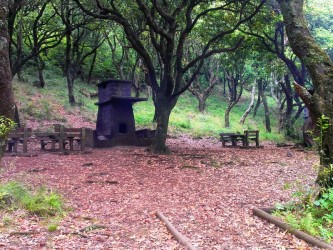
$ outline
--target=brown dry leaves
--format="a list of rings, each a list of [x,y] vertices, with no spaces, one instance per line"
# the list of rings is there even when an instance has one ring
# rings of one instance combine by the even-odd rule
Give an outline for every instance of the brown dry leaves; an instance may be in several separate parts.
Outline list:
[[[306,185],[311,185],[315,178],[314,163],[318,160],[313,152],[302,152],[288,148],[277,148],[272,144],[266,143],[262,149],[223,148],[216,140],[210,139],[195,140],[185,137],[176,139],[169,139],[168,144],[173,152],[171,156],[160,156],[151,154],[143,148],[119,147],[108,149],[93,149],[89,154],[75,154],[63,155],[38,152],[38,157],[4,157],[2,164],[1,180],[16,179],[35,185],[47,185],[62,193],[73,210],[61,221],[57,231],[51,233],[46,230],[47,226],[40,219],[22,215],[13,217],[10,226],[4,226],[0,220],[0,246],[15,249],[34,249],[38,248],[57,249],[183,249],[171,236],[160,221],[155,216],[155,211],[161,211],[180,232],[190,239],[193,245],[201,249],[309,249],[307,244],[252,215],[251,209],[255,206],[260,207],[271,206],[275,203],[288,201],[293,191],[284,189],[284,184],[298,181]],[[13,230],[20,231],[34,230],[34,234],[24,235],[9,235]],[[42,171],[30,171],[34,169],[42,169]]]

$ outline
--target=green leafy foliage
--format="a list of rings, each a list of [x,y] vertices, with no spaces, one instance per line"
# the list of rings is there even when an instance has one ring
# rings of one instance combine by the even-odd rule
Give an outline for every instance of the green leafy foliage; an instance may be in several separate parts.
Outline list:
[[[0,116],[0,146],[2,146],[1,142],[4,140],[11,130],[12,129],[14,128],[15,124],[15,122],[10,119],[3,116]]]
[[[7,137],[10,132],[15,126],[16,125],[15,122],[8,118],[3,116],[0,116],[0,160],[1,160],[3,153],[5,142]]]
[[[276,208],[276,212],[274,212],[274,215],[284,220],[294,228],[304,231],[312,235],[323,239],[328,242],[333,239],[333,188],[326,190],[320,197],[320,198],[313,202],[303,202],[300,207],[299,205],[285,206],[278,205]],[[299,193],[296,195],[299,196]]]
[[[327,158],[326,153],[324,149],[324,142],[326,135],[327,132],[331,126],[330,122],[329,121],[329,117],[323,115],[317,120],[318,135],[314,137],[314,140],[317,146],[318,152],[320,158],[320,162],[321,168],[318,174],[318,183],[323,187],[332,187],[333,181],[333,165],[329,164],[325,165],[324,162]]]
[[[20,209],[24,209],[30,213],[43,217],[51,216],[64,215],[64,205],[62,197],[58,194],[43,187],[40,188],[35,191],[31,191],[29,188],[22,184],[17,182],[9,182],[0,184],[0,208],[10,210]]]

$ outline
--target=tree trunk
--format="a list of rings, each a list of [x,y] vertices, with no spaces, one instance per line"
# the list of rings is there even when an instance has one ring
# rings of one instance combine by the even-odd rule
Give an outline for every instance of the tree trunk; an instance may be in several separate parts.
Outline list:
[[[225,124],[225,128],[229,128],[230,126],[230,122],[229,115],[230,117],[230,112],[232,108],[231,104],[229,104],[225,112],[225,118],[224,116]]]
[[[320,47],[311,35],[308,29],[308,26],[304,16],[303,8],[304,0],[280,0],[281,11],[285,21],[288,38],[293,51],[307,68],[312,79],[315,93],[311,96],[305,89],[300,86],[294,85],[306,105],[310,111],[311,117],[313,121],[318,121],[318,119],[324,115],[329,118],[328,124],[332,124],[328,127],[327,131],[320,136],[321,145],[320,145],[321,164],[316,182],[322,187],[333,187],[333,172],[330,165],[333,163],[333,130],[332,126],[333,122],[333,90],[332,86],[333,78],[333,64],[326,52],[322,49]]]
[[[245,118],[246,119],[249,113],[250,113],[254,106],[255,92],[255,83],[252,87],[251,96],[251,100],[248,108],[243,115],[240,121],[240,123],[242,126],[245,122]]]
[[[280,85],[285,95],[285,99],[286,107],[285,111],[282,111],[281,128],[283,130],[286,132],[286,135],[291,136],[292,134],[292,125],[291,118],[293,110],[293,96],[292,92],[290,78],[288,74],[284,75],[284,82],[280,82]]]
[[[253,114],[253,118],[255,118],[256,115],[259,108],[261,104],[261,97],[259,93],[258,94],[258,98],[256,104],[254,108]]]
[[[39,86],[39,87],[44,88],[45,86],[45,81],[43,73],[45,67],[45,63],[42,60],[42,59],[37,56],[36,58],[35,56],[35,61],[38,72]]]
[[[223,77],[223,94],[222,92],[223,96],[226,96],[226,88],[227,82],[226,84],[227,80],[225,74]]]
[[[13,119],[14,118],[15,108],[14,98],[12,86],[12,79],[10,67],[9,51],[10,41],[7,29],[7,23],[6,19],[7,17],[7,7],[8,2],[5,0],[0,0],[0,116],[4,116],[8,118]],[[3,154],[3,148],[0,140],[0,161]]]
[[[205,111],[206,107],[206,97],[205,99],[204,95],[200,95],[196,98],[198,98],[198,103],[199,101],[198,108],[201,113],[203,113]]]
[[[69,102],[72,106],[75,105],[74,88],[75,71],[71,58],[72,44],[71,46],[72,41],[71,36],[71,31],[67,31],[66,37],[66,41],[65,60],[65,70],[67,81],[68,94]]]
[[[23,56],[23,42],[22,28],[23,26],[22,21],[22,17],[20,17],[18,21],[17,42],[16,40],[16,57],[14,65],[14,71],[12,68],[12,77],[14,77],[17,73],[18,79],[18,81],[23,82],[24,80],[23,76],[22,75],[22,66],[19,66]],[[12,54],[11,56],[13,56]]]
[[[164,93],[158,93],[156,94],[155,103],[155,109],[156,123],[157,123],[155,136],[154,141],[152,147],[153,152],[159,154],[166,154],[171,153],[166,145],[167,134],[170,114],[175,105],[177,101],[178,97],[173,98],[169,97],[165,97]]]
[[[87,81],[89,85],[91,82],[92,75],[96,61],[97,55],[97,51],[95,51],[93,55],[92,61],[90,67],[88,76],[88,80]]]
[[[197,88],[193,86],[194,87],[190,86],[192,87],[189,87],[188,91],[194,95],[198,101],[198,108],[199,112],[203,113],[205,111],[206,107],[206,101],[209,95],[209,93],[206,94],[204,90],[203,94],[202,91],[199,87],[199,89],[195,89]]]
[[[267,101],[267,99],[265,93],[264,87],[262,85],[262,79],[261,79],[259,80],[258,81],[258,86],[259,94],[261,97],[264,108],[265,116],[265,123],[266,131],[270,133],[271,131],[270,119],[269,108]]]
[[[12,119],[14,118],[15,106],[12,85],[12,79],[10,67],[9,50],[9,38],[7,30],[6,21],[7,0],[0,0],[0,116],[4,116]]]
[[[266,95],[265,94],[263,90],[262,94],[262,98],[265,114],[265,123],[266,131],[270,133],[271,131],[270,115],[269,108],[267,101]]]
[[[67,72],[67,82],[68,94],[69,102],[73,107],[76,103],[76,101],[74,95],[74,77],[75,79],[74,73],[72,67],[70,67]]]

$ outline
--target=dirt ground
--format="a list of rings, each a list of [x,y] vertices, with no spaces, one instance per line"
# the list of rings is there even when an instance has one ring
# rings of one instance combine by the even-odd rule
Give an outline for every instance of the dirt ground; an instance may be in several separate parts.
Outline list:
[[[208,138],[197,140],[183,137],[168,139],[168,144],[173,153],[167,156],[151,154],[146,148],[128,147],[118,147],[107,149],[90,149],[85,153],[60,154],[36,150],[32,152],[33,157],[25,157],[5,155],[1,163],[0,181],[19,180],[34,186],[45,185],[60,192],[65,198],[67,204],[71,209],[55,231],[50,233],[47,229],[48,222],[34,216],[29,216],[18,210],[12,214],[0,212],[2,217],[11,218],[7,223],[0,219],[0,248],[9,249],[184,249],[171,235],[160,220],[155,215],[156,211],[162,212],[177,229],[199,249],[314,249],[306,243],[251,214],[253,207],[266,207],[289,201],[296,188],[288,189],[284,187],[299,185],[308,186],[313,184],[316,174],[314,166],[318,160],[316,153],[309,151],[303,151],[290,147],[277,147],[271,143],[263,143],[264,147],[259,149],[223,148],[217,140]]]

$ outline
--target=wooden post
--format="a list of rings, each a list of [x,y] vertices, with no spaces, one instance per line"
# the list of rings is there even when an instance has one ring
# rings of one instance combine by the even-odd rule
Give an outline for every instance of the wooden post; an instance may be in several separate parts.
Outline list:
[[[259,147],[259,130],[254,131],[256,132],[256,147]]]
[[[244,143],[247,148],[249,145],[249,132],[250,131],[246,130],[244,132],[245,139],[244,137],[245,142],[246,143]]]
[[[59,150],[62,151],[64,150],[64,128],[62,125],[60,128],[59,134],[59,138],[58,142],[59,146]]]
[[[70,152],[71,151],[75,150],[74,149],[74,137],[68,137],[69,143]]]
[[[245,132],[242,136],[242,146],[245,147],[246,147],[246,137]]]
[[[81,128],[81,151],[85,151],[86,136],[86,128]]]
[[[51,149],[54,150],[55,150],[55,143],[56,139],[51,139]]]
[[[27,147],[28,133],[28,128],[25,127],[23,133],[23,153],[27,153]]]
[[[16,138],[12,138],[13,142],[13,149],[14,153],[17,153],[18,145],[18,143],[19,139],[15,137]]]

